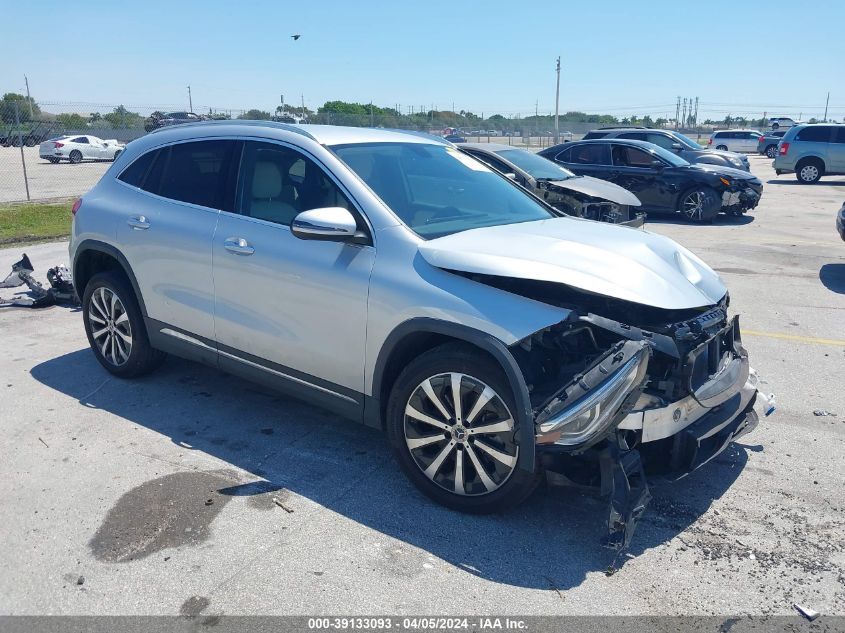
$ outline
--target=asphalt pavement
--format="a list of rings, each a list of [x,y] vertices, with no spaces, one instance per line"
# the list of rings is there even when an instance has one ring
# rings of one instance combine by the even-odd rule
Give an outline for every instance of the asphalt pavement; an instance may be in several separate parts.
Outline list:
[[[60,306],[40,310],[4,309],[0,318],[0,614],[446,614],[793,614],[796,601],[827,615],[845,615],[845,345],[845,244],[834,231],[834,217],[845,196],[845,178],[829,178],[814,186],[799,186],[793,176],[776,177],[767,159],[752,156],[752,168],[766,183],[762,204],[748,216],[701,227],[674,220],[648,222],[648,229],[671,236],[701,256],[725,278],[755,367],[777,399],[778,411],[707,467],[674,484],[659,486],[627,554],[617,560],[599,545],[606,503],[579,490],[543,489],[515,512],[481,518],[454,513],[423,498],[400,473],[381,434],[220,372],[171,357],[157,373],[133,382],[112,378],[97,363],[87,346],[79,310]],[[42,277],[48,267],[67,260],[66,242],[0,250],[0,276],[26,251]]]

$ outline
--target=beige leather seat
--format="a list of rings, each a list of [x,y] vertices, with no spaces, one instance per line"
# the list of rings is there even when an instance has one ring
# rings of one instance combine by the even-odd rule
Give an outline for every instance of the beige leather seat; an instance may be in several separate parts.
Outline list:
[[[277,163],[269,161],[259,161],[255,163],[252,185],[252,198],[249,213],[251,217],[257,218],[289,226],[298,212],[295,205],[296,199],[295,189],[290,184],[285,184],[282,173]]]

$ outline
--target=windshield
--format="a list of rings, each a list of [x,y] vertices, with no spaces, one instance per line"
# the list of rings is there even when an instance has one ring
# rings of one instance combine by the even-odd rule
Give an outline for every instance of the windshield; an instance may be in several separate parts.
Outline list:
[[[649,149],[656,155],[670,164],[675,167],[688,166],[689,162],[681,158],[674,153],[656,145]]]
[[[524,150],[516,149],[510,149],[494,152],[520,168],[536,179],[564,180],[570,178],[575,177],[575,174],[551,161],[538,155]]]
[[[698,150],[703,149],[703,146],[687,137],[683,134],[674,131],[673,136],[676,138],[683,144],[687,146],[688,148]]]
[[[449,146],[418,143],[366,143],[333,146],[332,150],[390,207],[405,224],[423,238],[431,239],[475,228],[540,220],[558,216],[521,189],[480,162]]]

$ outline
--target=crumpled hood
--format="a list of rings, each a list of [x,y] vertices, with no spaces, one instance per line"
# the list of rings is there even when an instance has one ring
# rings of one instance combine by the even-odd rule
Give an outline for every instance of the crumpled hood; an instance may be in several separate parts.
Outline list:
[[[641,206],[640,200],[632,193],[619,185],[600,179],[588,176],[579,176],[563,180],[549,181],[550,186],[570,190],[618,204],[633,206]]]
[[[561,283],[589,292],[664,309],[686,309],[716,304],[728,291],[718,275],[695,255],[670,239],[647,231],[574,218],[558,218],[469,230],[420,243],[419,252],[429,264],[443,269],[498,276]]]

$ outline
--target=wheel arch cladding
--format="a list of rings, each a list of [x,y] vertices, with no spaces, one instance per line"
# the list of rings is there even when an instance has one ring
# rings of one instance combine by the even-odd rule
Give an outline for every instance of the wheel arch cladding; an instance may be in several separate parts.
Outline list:
[[[421,317],[403,322],[390,333],[380,351],[374,367],[372,397],[365,414],[367,424],[383,428],[385,421],[385,411],[390,389],[398,375],[411,359],[441,344],[451,342],[462,342],[473,346],[499,365],[511,386],[517,409],[515,413],[519,425],[518,442],[520,446],[518,468],[533,472],[535,465],[534,436],[534,424],[528,389],[521,371],[511,352],[500,340],[489,334],[461,324],[429,318]]]
[[[81,299],[88,281],[97,273],[114,270],[123,273],[130,283],[143,316],[147,315],[145,305],[133,272],[124,255],[115,247],[106,243],[95,240],[84,240],[76,249],[73,265],[73,277],[77,294]]]

